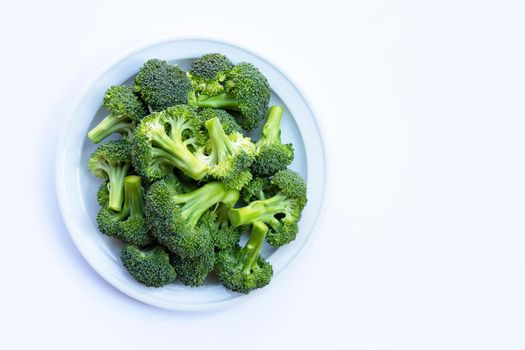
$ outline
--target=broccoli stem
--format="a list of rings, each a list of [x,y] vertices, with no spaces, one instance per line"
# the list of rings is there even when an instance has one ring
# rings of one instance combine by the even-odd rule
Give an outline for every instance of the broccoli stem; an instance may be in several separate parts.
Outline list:
[[[239,251],[238,258],[243,265],[243,274],[250,274],[262,248],[263,244],[268,228],[264,223],[260,221],[256,221],[253,225],[252,231],[249,239],[245,246]]]
[[[271,106],[268,113],[267,119],[262,129],[261,134],[261,139],[256,143],[257,147],[261,147],[263,145],[270,144],[281,143],[281,131],[280,126],[283,110],[282,106]]]
[[[221,201],[221,203],[225,204],[228,207],[233,207],[237,202],[240,196],[240,192],[238,190],[232,189],[228,189],[226,193],[224,195]]]
[[[107,137],[113,133],[121,131],[126,130],[126,132],[130,132],[131,123],[130,119],[124,116],[118,115],[110,114],[102,120],[99,124],[89,131],[88,136],[89,139],[96,144],[97,144]]]
[[[174,196],[173,201],[177,204],[184,204],[181,209],[181,216],[185,218],[190,227],[194,228],[202,215],[210,208],[221,201],[227,190],[225,185],[220,182],[211,182],[196,190],[186,194],[182,194]]]
[[[226,134],[218,118],[215,117],[206,121],[205,126],[208,132],[210,138],[213,145],[212,150],[212,156],[217,164],[223,161],[230,155],[234,152],[233,146],[230,140]]]
[[[226,109],[239,110],[239,104],[237,99],[233,95],[226,93],[222,93],[215,95],[211,96],[202,94],[198,96],[197,101],[197,106],[205,108],[222,108]]]
[[[127,176],[124,180],[124,188],[125,202],[124,206],[129,206],[129,216],[144,216],[144,191],[141,182],[141,177],[134,175],[130,175],[132,176]]]
[[[267,199],[254,201],[242,208],[230,209],[229,214],[230,223],[235,227],[251,224],[257,221],[267,222],[275,226],[275,220],[274,215],[285,212],[292,206],[289,198],[282,194],[280,192],[274,196]]]
[[[152,142],[162,150],[163,150],[169,155],[168,160],[179,169],[186,173],[187,175],[196,180],[200,180],[207,174],[208,168],[202,161],[191,152],[188,149],[179,135],[171,138],[166,134],[163,128],[158,132],[154,133]]]
[[[108,173],[109,181],[108,185],[109,195],[109,208],[116,211],[120,211],[122,207],[123,200],[124,186],[124,179],[130,166],[126,164],[126,165],[115,167],[111,167]]]

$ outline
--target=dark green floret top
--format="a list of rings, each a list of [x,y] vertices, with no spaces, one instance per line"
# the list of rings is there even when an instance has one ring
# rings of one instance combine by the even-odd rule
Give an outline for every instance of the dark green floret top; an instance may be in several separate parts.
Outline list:
[[[206,54],[192,62],[191,68],[188,74],[193,84],[194,88],[198,93],[211,94],[217,94],[224,91],[224,82],[228,73],[234,66],[232,62],[224,55],[217,53],[210,54]]]
[[[139,282],[150,287],[161,287],[174,281],[176,277],[176,272],[170,261],[170,257],[163,247],[157,245],[151,248],[146,248],[142,249],[130,244],[125,244],[122,248],[120,257],[123,265],[131,276]]]
[[[178,104],[186,104],[189,100],[193,98],[194,93],[192,84],[186,73],[177,66],[162,60],[156,59],[151,59],[142,66],[134,80],[134,89],[142,98],[149,107],[154,111],[159,111]]]

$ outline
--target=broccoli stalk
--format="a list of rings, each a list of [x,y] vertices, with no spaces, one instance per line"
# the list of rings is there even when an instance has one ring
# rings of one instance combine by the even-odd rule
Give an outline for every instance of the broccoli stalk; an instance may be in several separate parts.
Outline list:
[[[269,110],[267,119],[262,129],[261,137],[256,144],[256,156],[252,168],[253,176],[270,176],[286,168],[293,160],[294,156],[294,152],[292,144],[281,144],[281,133],[280,124],[283,112],[283,108],[279,106],[272,106]]]
[[[260,257],[260,254],[268,228],[264,223],[258,221],[254,222],[252,231],[249,240],[242,249],[238,246],[218,253],[216,263],[218,276],[224,285],[228,288],[235,291],[247,294],[254,289],[263,287],[270,282],[273,272],[272,266]]]
[[[215,210],[214,215],[215,223],[211,232],[214,246],[217,250],[223,250],[237,245],[240,239],[241,229],[233,227],[229,221],[228,216],[229,211],[237,202],[239,198],[239,191],[233,190],[229,190],[225,195],[220,203]]]
[[[108,207],[116,211],[120,211],[123,202],[124,180],[130,168],[131,159],[130,152],[130,147],[128,142],[124,140],[110,141],[98,147],[91,156],[88,163],[89,170],[96,176],[102,179],[108,179],[109,199]]]
[[[99,143],[108,136],[116,132],[122,132],[128,135],[131,135],[131,131],[132,129],[130,120],[124,115],[116,115],[111,113],[106,117],[98,124],[94,128],[88,132],[88,138],[94,143]]]
[[[280,126],[283,110],[282,106],[271,106],[268,113],[267,119],[262,129],[261,138],[256,144],[259,147],[270,144],[278,143],[282,142],[280,138],[281,134]]]
[[[197,97],[197,102],[198,106],[204,108],[227,109],[238,111],[240,110],[239,103],[237,98],[231,94],[227,93],[222,93],[215,95],[208,95],[202,94]]]
[[[124,164],[117,166],[112,166],[106,163],[106,164],[101,165],[108,174],[109,178],[108,188],[109,186],[109,201],[108,205],[110,209],[118,211],[120,210],[123,201],[124,189],[124,180],[126,176],[129,169],[129,164]]]
[[[172,200],[174,204],[181,205],[179,214],[185,220],[187,225],[192,228],[196,227],[198,221],[205,212],[224,198],[226,189],[222,183],[218,182],[211,182],[192,192],[173,196]]]
[[[250,274],[258,257],[263,245],[265,237],[268,231],[268,227],[263,223],[259,221],[254,222],[252,231],[249,239],[243,248],[238,251],[237,257],[238,261],[242,264],[242,272],[245,274]]]

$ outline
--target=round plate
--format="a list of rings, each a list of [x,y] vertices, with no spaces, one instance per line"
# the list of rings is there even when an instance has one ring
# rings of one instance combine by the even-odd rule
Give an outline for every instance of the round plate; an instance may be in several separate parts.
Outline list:
[[[326,173],[324,148],[320,132],[312,111],[299,91],[285,75],[264,59],[246,50],[230,44],[206,39],[186,39],[157,42],[128,52],[109,63],[88,85],[75,104],[68,117],[65,130],[58,149],[56,179],[58,196],[63,217],[73,241],[89,264],[109,283],[124,293],[145,303],[166,309],[179,310],[203,310],[221,307],[257,294],[266,289],[259,289],[246,296],[228,290],[215,280],[209,279],[203,287],[195,288],[186,287],[178,282],[159,289],[145,287],[130,277],[120,263],[119,256],[121,243],[98,232],[96,223],[97,205],[96,194],[101,181],[87,171],[87,160],[96,147],[86,136],[88,131],[108,113],[101,105],[106,89],[112,85],[129,83],[145,61],[152,58],[163,59],[177,64],[186,71],[192,60],[206,53],[219,52],[228,56],[234,63],[246,61],[256,65],[268,79],[273,90],[271,105],[279,104],[285,107],[282,123],[282,139],[284,143],[293,143],[295,150],[295,159],[291,167],[307,179],[309,200],[300,223],[300,231],[295,241],[276,250],[266,247],[261,254],[274,266],[274,276],[270,284],[275,284],[311,238],[323,204]],[[252,135],[256,139],[260,133],[257,129]]]

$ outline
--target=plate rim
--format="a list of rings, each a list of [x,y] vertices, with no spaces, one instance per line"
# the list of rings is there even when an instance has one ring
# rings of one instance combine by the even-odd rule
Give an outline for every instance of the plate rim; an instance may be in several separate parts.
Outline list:
[[[302,90],[295,84],[294,80],[277,65],[256,50],[219,38],[200,36],[164,36],[152,40],[148,40],[124,50],[114,56],[96,70],[92,77],[83,85],[67,110],[63,120],[64,124],[58,140],[55,158],[55,188],[62,219],[65,224],[69,237],[72,239],[77,250],[90,267],[111,286],[126,295],[145,304],[173,311],[202,311],[223,308],[248,299],[257,295],[261,292],[270,288],[293,268],[311,246],[320,228],[326,212],[325,202],[329,192],[328,182],[329,172],[326,146],[323,128],[314,110]],[[194,304],[174,303],[166,304],[142,297],[142,293],[136,291],[131,287],[114,279],[110,279],[110,274],[98,263],[96,258],[92,256],[86,246],[81,241],[79,231],[72,217],[67,216],[67,205],[65,184],[62,180],[62,171],[64,167],[65,155],[63,150],[67,143],[68,136],[74,121],[74,112],[87,96],[93,86],[109,71],[127,58],[143,50],[159,45],[185,41],[206,41],[229,46],[242,50],[266,62],[285,78],[295,89],[312,116],[312,120],[319,134],[321,148],[320,152],[323,160],[323,176],[321,196],[319,200],[320,205],[313,223],[309,237],[295,253],[292,258],[267,287],[254,291],[250,294],[211,303]]]

